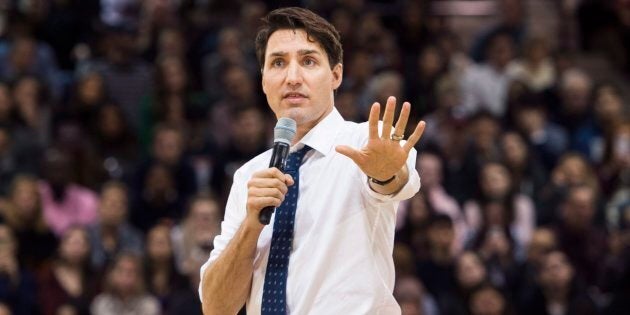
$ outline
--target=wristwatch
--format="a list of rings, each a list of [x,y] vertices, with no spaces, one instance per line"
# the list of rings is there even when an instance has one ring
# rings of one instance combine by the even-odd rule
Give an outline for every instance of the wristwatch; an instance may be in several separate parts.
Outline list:
[[[369,181],[370,181],[375,184],[382,186],[386,185],[393,181],[396,177],[396,175],[393,175],[392,177],[384,181],[381,181],[374,178],[368,176]]]

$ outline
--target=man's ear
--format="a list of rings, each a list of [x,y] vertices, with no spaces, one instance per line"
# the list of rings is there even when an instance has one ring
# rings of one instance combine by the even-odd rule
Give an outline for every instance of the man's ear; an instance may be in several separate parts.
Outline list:
[[[341,84],[343,76],[343,66],[340,62],[333,67],[332,71],[333,79],[332,84],[332,88],[333,90],[337,90]]]

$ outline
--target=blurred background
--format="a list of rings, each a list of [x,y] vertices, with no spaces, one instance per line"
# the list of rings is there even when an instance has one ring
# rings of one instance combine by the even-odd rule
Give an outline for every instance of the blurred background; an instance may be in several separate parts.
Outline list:
[[[280,6],[306,6],[331,21],[342,35],[345,77],[336,97],[336,106],[347,120],[365,121],[370,105],[391,95],[412,102],[411,127],[422,118],[428,126],[418,148],[422,190],[399,208],[394,258],[397,272],[395,294],[405,314],[550,314],[629,314],[630,305],[630,0],[392,0],[255,1],[181,0],[0,0],[0,314],[201,314],[197,293],[200,266],[207,258],[219,226],[234,171],[246,161],[271,147],[274,120],[260,87],[260,75],[253,44],[261,16]]]

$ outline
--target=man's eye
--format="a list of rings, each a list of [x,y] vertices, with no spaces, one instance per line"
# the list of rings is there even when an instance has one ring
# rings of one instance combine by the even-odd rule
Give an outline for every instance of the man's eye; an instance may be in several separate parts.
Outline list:
[[[278,59],[276,61],[275,59],[272,63],[272,66],[276,67],[280,67],[285,63],[282,60]]]
[[[315,63],[315,61],[313,59],[309,58],[308,58],[303,61],[304,65],[309,66],[314,65]]]

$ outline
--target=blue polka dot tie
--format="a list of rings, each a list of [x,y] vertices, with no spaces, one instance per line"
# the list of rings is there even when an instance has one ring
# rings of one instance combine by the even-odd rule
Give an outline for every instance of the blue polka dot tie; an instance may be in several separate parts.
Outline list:
[[[262,307],[261,312],[264,315],[274,314],[275,315],[286,315],[286,285],[288,273],[289,258],[292,246],[294,230],[294,221],[298,196],[299,186],[299,168],[305,155],[311,148],[305,145],[303,148],[289,155],[285,169],[285,173],[290,174],[294,180],[294,185],[290,186],[283,202],[276,210],[273,229],[270,252],[264,281]]]

